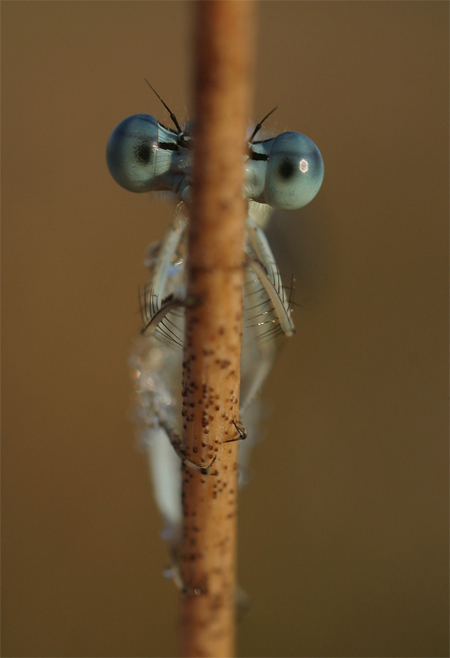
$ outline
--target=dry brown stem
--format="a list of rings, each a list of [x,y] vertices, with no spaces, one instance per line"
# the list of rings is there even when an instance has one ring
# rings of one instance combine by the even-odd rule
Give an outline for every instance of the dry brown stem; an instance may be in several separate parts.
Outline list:
[[[243,254],[246,208],[243,196],[243,158],[245,151],[245,137],[250,111],[254,8],[253,0],[198,1],[196,8],[195,61],[196,70],[194,178],[189,240],[187,299],[194,303],[186,309],[186,325],[183,390],[184,445],[187,459],[207,467],[214,460],[208,475],[202,475],[187,466],[183,467],[184,534],[180,557],[182,577],[187,590],[182,599],[181,630],[181,656],[231,657],[234,653],[235,631],[237,474],[237,424],[239,420],[240,353],[242,322]]]

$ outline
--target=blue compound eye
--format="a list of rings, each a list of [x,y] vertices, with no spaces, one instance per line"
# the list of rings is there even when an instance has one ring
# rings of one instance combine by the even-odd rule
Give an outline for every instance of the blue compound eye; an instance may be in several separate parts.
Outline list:
[[[159,123],[155,118],[146,114],[136,114],[120,122],[110,136],[107,146],[107,164],[110,172],[117,183],[129,191],[138,192],[146,192],[153,189],[158,152]]]
[[[324,174],[324,166],[321,154],[314,142],[304,135],[290,131],[281,134],[272,140],[272,144],[268,154],[268,158],[264,190],[265,203],[275,208],[284,209],[295,209],[303,207],[315,197],[321,186]]]

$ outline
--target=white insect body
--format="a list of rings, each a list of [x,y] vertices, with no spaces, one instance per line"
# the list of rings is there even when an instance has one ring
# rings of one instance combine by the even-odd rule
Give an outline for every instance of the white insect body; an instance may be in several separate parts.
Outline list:
[[[185,294],[186,227],[188,222],[192,179],[192,137],[188,125],[183,131],[171,112],[176,130],[167,129],[153,117],[145,114],[134,115],[121,122],[111,134],[107,148],[107,163],[112,176],[124,188],[134,192],[167,191],[174,193],[179,200],[173,221],[163,241],[148,248],[146,264],[150,271],[150,283],[141,294],[142,334],[130,359],[138,405],[137,414],[149,454],[156,499],[164,521],[164,535],[175,553],[180,540],[182,516],[181,507],[181,459],[185,461],[181,440],[181,398],[183,345]],[[256,126],[248,142],[248,155],[243,163],[245,171],[244,195],[249,201],[246,246],[240,418],[229,420],[236,439],[245,436],[240,420],[246,427],[247,439],[239,442],[239,479],[244,481],[249,452],[256,439],[255,427],[259,411],[258,393],[272,367],[276,350],[274,337],[280,333],[290,337],[294,332],[290,301],[283,286],[280,273],[263,230],[272,208],[293,209],[302,207],[314,198],[322,183],[324,170],[322,157],[316,145],[303,134],[286,131],[275,138],[253,141],[263,122]],[[195,465],[189,462],[191,466],[206,473],[208,465]]]

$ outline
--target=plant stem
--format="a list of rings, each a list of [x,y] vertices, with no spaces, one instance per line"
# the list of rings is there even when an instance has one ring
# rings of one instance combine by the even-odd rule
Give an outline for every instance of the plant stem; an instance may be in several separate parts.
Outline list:
[[[180,558],[182,578],[187,590],[182,599],[181,622],[181,656],[229,657],[234,655],[235,628],[237,487],[237,447],[239,412],[240,360],[243,304],[242,298],[246,203],[243,197],[243,165],[246,131],[250,114],[254,5],[252,0],[210,0],[196,2],[195,67],[195,132],[193,192],[188,244],[186,324],[183,387],[184,448],[187,459],[206,467],[214,461],[207,475],[202,475],[188,466],[183,466],[183,494],[184,530]]]

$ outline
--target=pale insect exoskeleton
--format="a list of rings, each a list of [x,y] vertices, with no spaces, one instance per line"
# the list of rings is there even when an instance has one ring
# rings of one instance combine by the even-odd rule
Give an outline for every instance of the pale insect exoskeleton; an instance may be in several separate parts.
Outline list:
[[[125,119],[113,131],[107,144],[107,163],[113,178],[125,189],[136,192],[160,191],[171,192],[178,200],[173,221],[162,241],[147,249],[146,264],[150,272],[150,282],[139,295],[143,324],[142,335],[129,358],[137,400],[136,413],[149,456],[156,500],[164,521],[163,536],[169,543],[175,559],[180,539],[182,520],[181,495],[181,459],[185,462],[181,440],[182,428],[181,408],[184,306],[195,301],[185,299],[186,228],[188,223],[192,178],[192,137],[188,123],[183,130],[165,103],[177,130],[166,128],[150,115],[138,114]],[[291,336],[294,332],[290,297],[284,288],[279,270],[263,230],[273,209],[298,209],[310,202],[316,195],[322,183],[324,170],[323,160],[317,146],[307,137],[291,130],[272,138],[256,141],[255,137],[261,127],[260,121],[248,139],[248,156],[244,158],[245,181],[243,193],[249,203],[246,225],[243,342],[242,346],[240,419],[230,418],[229,440],[247,438],[239,443],[239,483],[244,483],[249,453],[257,438],[256,426],[259,413],[258,394],[271,369],[276,353],[276,335]],[[210,465],[187,462],[193,468],[207,474]],[[171,573],[177,578],[176,566]]]

